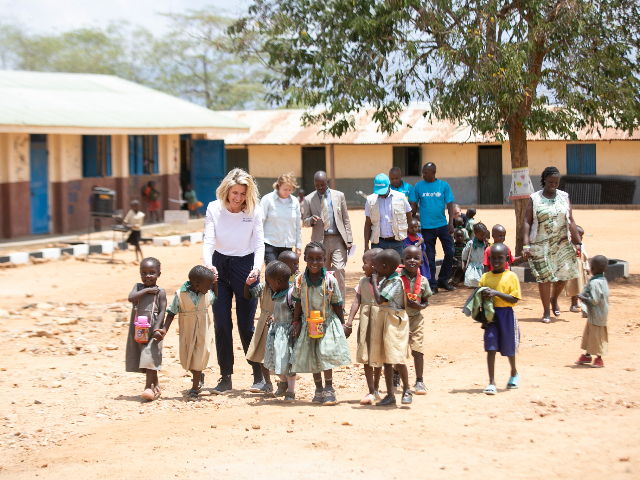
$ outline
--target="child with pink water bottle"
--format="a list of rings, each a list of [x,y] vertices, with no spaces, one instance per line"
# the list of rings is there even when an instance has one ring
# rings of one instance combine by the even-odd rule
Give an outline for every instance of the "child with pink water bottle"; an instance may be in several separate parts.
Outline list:
[[[125,364],[127,372],[141,372],[146,374],[146,383],[145,388],[141,396],[143,400],[151,401],[157,398],[160,394],[158,375],[162,362],[162,336],[158,331],[163,322],[166,308],[166,295],[164,290],[156,284],[161,272],[160,262],[151,256],[142,260],[140,264],[140,272],[142,283],[136,283],[127,300],[133,304],[126,347]]]

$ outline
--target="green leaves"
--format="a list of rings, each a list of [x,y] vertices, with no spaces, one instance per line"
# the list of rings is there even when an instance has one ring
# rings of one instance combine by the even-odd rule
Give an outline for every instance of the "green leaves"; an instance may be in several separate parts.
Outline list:
[[[373,107],[381,130],[390,134],[398,127],[401,108],[412,101],[427,101],[432,105],[427,115],[470,124],[474,132],[502,139],[516,128],[544,136],[552,133],[573,139],[576,129],[608,124],[630,131],[638,128],[640,115],[638,54],[640,13],[635,0],[615,0],[555,2],[540,0],[526,0],[515,2],[492,0],[459,1],[453,0],[358,0],[256,0],[250,9],[250,15],[235,24],[235,39],[254,38],[252,46],[279,75],[270,79],[268,99],[278,104],[318,107],[324,112],[306,115],[306,122],[321,122],[326,132],[343,135],[350,127],[349,114],[360,109]]]

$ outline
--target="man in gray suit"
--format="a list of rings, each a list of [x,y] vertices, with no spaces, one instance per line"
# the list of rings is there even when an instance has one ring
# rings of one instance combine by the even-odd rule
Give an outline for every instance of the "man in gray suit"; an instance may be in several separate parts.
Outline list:
[[[327,174],[323,171],[317,171],[314,176],[315,191],[305,197],[303,204],[303,226],[313,228],[310,241],[317,241],[323,243],[327,251],[327,256],[325,262],[325,268],[334,272],[340,288],[344,302],[346,292],[345,283],[345,268],[347,260],[347,253],[353,242],[350,223],[344,193],[328,189]]]

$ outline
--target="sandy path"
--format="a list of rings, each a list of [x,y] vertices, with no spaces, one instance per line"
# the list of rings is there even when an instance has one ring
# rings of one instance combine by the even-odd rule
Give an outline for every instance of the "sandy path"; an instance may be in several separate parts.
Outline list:
[[[166,339],[163,400],[148,404],[138,402],[142,377],[122,371],[126,328],[116,321],[119,315],[129,318],[126,296],[137,279],[136,265],[115,266],[69,260],[0,271],[2,308],[18,314],[0,317],[0,478],[130,478],[141,475],[159,478],[194,478],[213,474],[221,478],[259,476],[265,478],[368,478],[397,477],[440,478],[476,478],[488,475],[499,478],[637,478],[640,468],[637,426],[640,419],[640,321],[636,318],[640,300],[637,240],[620,234],[612,225],[638,224],[640,211],[575,211],[576,220],[590,236],[584,242],[588,252],[631,261],[632,279],[611,284],[610,350],[605,369],[575,367],[584,321],[576,314],[564,313],[550,325],[539,323],[540,308],[535,285],[524,285],[525,298],[515,309],[521,323],[522,342],[517,362],[523,379],[520,390],[505,392],[509,364],[502,358],[497,363],[498,396],[488,397],[480,393],[487,380],[480,328],[458,310],[468,291],[435,295],[427,312],[426,397],[415,397],[412,407],[386,410],[358,406],[365,387],[360,367],[345,367],[334,374],[340,404],[333,408],[310,405],[313,387],[310,375],[301,375],[297,402],[290,405],[245,392],[252,379],[241,350],[236,350],[235,393],[224,397],[205,396],[195,405],[182,401],[190,383],[177,362],[177,334]],[[162,260],[161,284],[169,293],[179,287],[190,267],[200,262],[200,245],[185,247],[145,247],[144,252]],[[476,216],[490,227],[498,221],[507,227],[513,244],[513,211],[485,210]],[[363,212],[352,213],[356,244],[362,245]],[[360,275],[360,260],[349,262],[349,285],[354,285]],[[30,302],[56,302],[60,305],[23,308]],[[215,386],[217,373],[207,372],[207,387]],[[80,319],[76,325],[62,325],[71,317]],[[348,340],[355,358],[355,338]],[[566,311],[569,302],[563,298],[560,306]],[[118,255],[130,261],[132,253]]]

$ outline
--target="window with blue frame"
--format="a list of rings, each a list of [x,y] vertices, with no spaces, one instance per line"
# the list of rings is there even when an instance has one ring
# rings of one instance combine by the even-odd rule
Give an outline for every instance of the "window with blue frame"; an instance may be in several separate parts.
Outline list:
[[[596,144],[568,144],[566,147],[567,175],[596,175]]]
[[[111,152],[111,135],[82,135],[82,165],[84,178],[97,177],[108,177],[112,175]]]
[[[129,153],[130,175],[146,175],[159,173],[158,158],[158,139],[157,135],[129,135]]]

